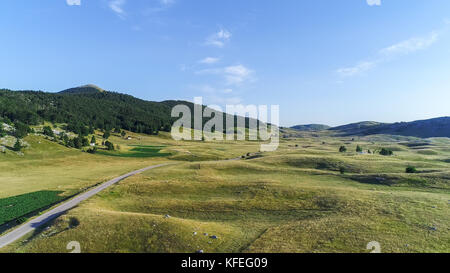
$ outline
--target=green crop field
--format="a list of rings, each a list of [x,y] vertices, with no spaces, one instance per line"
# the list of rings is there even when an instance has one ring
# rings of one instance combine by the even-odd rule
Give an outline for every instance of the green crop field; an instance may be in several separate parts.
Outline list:
[[[19,218],[30,213],[52,204],[63,199],[59,194],[62,192],[52,191],[39,191],[35,192],[6,198],[0,199],[0,225],[5,223]]]
[[[69,241],[79,241],[83,252],[194,252],[201,250],[208,252],[367,252],[366,245],[373,240],[380,243],[382,252],[450,252],[450,164],[450,140],[445,138],[430,139],[427,145],[418,145],[418,139],[380,135],[355,139],[325,135],[314,136],[308,135],[283,139],[277,152],[256,154],[260,144],[253,142],[176,142],[162,134],[158,137],[142,137],[130,142],[117,139],[122,148],[120,152],[148,152],[147,148],[172,155],[165,158],[133,158],[96,155],[92,156],[105,167],[127,162],[131,168],[143,159],[148,166],[164,160],[176,163],[129,178],[93,197],[32,235],[2,249],[3,252],[64,252]],[[371,153],[384,148],[394,151],[392,157]],[[406,173],[406,167],[415,166],[416,173]],[[242,160],[232,161],[216,161],[243,156]],[[348,152],[340,153],[338,148],[344,144]],[[69,224],[74,218],[80,224],[74,227]],[[363,153],[356,153],[357,144],[363,148]]]

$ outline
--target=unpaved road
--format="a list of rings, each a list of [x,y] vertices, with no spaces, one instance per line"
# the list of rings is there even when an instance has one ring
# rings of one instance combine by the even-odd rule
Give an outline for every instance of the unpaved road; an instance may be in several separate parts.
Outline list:
[[[76,206],[81,202],[89,198],[103,190],[117,183],[122,180],[134,175],[141,173],[148,170],[165,166],[169,165],[169,163],[165,164],[161,164],[152,166],[142,169],[134,171],[111,180],[100,185],[84,193],[80,194],[66,202],[39,216],[22,225],[10,232],[0,237],[0,248],[8,245],[21,238],[27,234],[32,231],[53,219],[54,219]]]

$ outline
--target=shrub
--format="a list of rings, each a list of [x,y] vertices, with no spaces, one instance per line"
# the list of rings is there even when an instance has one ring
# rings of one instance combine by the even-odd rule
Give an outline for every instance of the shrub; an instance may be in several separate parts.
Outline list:
[[[103,134],[103,138],[106,139],[108,139],[110,137],[110,133],[111,132],[107,131]]]
[[[43,134],[50,137],[54,137],[54,135],[53,131],[50,126],[45,126],[43,129]]]
[[[417,173],[417,169],[416,168],[412,166],[408,166],[406,169],[406,173]]]
[[[14,143],[13,150],[15,151],[19,151],[17,152],[21,151],[22,147],[22,146],[19,139],[17,139],[15,145]]]
[[[363,150],[361,146],[357,145],[356,150],[356,152],[360,153],[364,151]]]
[[[0,137],[4,137],[6,134],[5,130],[3,128],[3,122],[0,121]]]
[[[114,144],[109,141],[107,141],[106,140],[105,145],[107,148],[107,150],[113,151],[114,149]]]
[[[345,146],[341,146],[339,149],[339,152],[343,153],[347,151],[347,148]]]
[[[69,220],[69,228],[71,228],[71,229],[76,227],[80,225],[80,223],[78,219],[74,217],[71,217]]]
[[[339,172],[342,174],[345,174],[346,170],[346,168],[342,166],[339,168]]]
[[[391,156],[393,155],[393,151],[389,149],[383,148],[382,148],[380,152],[380,155],[387,156]]]

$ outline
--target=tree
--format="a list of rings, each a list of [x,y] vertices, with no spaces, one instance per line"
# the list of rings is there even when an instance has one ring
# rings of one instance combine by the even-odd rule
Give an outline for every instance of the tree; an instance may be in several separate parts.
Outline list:
[[[417,169],[416,168],[412,166],[408,166],[406,169],[406,173],[417,173]]]
[[[3,127],[3,123],[1,121],[0,123],[0,137],[4,137],[6,134],[6,132]]]
[[[83,147],[82,138],[83,137],[79,136],[73,139],[74,148],[81,149]]]
[[[82,140],[82,146],[84,147],[89,146],[89,140],[87,138],[83,137]]]
[[[347,151],[347,148],[345,146],[341,146],[339,149],[339,152],[343,153]]]
[[[16,137],[20,139],[26,136],[27,136],[30,131],[30,127],[28,125],[21,122],[16,122],[15,125],[15,131],[14,133]]]
[[[106,139],[108,139],[110,136],[110,132],[109,131],[105,131],[104,135],[103,133],[103,138]]]
[[[107,148],[107,150],[113,151],[114,149],[114,144],[108,141],[107,142],[106,140],[105,145]]]
[[[17,139],[16,142],[13,147],[13,150],[18,152],[21,151],[22,147],[20,140],[21,139]]]
[[[357,145],[356,150],[356,152],[360,153],[364,151],[363,150],[361,146]]]
[[[90,143],[92,144],[96,144],[96,140],[95,136],[92,136]]]
[[[125,131],[121,131],[121,136],[124,137],[126,136],[126,132]]]
[[[45,126],[43,129],[43,134],[50,137],[54,137],[54,135],[53,131],[50,126]]]
[[[393,155],[393,151],[391,150],[386,148],[382,148],[380,152],[380,155],[387,156],[391,156]]]

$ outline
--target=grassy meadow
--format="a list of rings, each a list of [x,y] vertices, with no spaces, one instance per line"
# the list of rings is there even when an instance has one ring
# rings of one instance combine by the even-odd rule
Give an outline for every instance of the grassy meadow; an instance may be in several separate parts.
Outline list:
[[[83,252],[195,252],[199,250],[211,252],[368,252],[366,245],[373,240],[380,243],[382,252],[450,252],[450,140],[445,138],[428,139],[424,140],[404,137],[378,136],[355,138],[340,138],[327,135],[299,135],[283,138],[277,152],[254,155],[259,151],[259,144],[254,142],[175,142],[164,134],[157,137],[153,136],[133,135],[132,140],[125,140],[117,136],[112,136],[112,142],[120,145],[120,150],[110,153],[90,155],[47,143],[53,150],[45,149],[45,156],[43,149],[25,151],[25,160],[18,159],[14,162],[0,160],[5,172],[1,171],[0,198],[41,190],[58,190],[68,194],[134,169],[166,161],[176,163],[169,166],[151,170],[124,180],[85,202],[36,232],[11,245],[0,250],[4,252],[68,252],[65,247],[69,241],[79,241]],[[367,152],[378,151],[387,147],[395,153],[392,157]],[[229,161],[222,161],[248,154],[245,159]],[[404,172],[410,166],[417,168],[415,173]],[[348,152],[340,153],[338,148],[344,144]],[[356,153],[357,144],[363,148],[363,153]],[[4,186],[6,176],[13,178]]]

